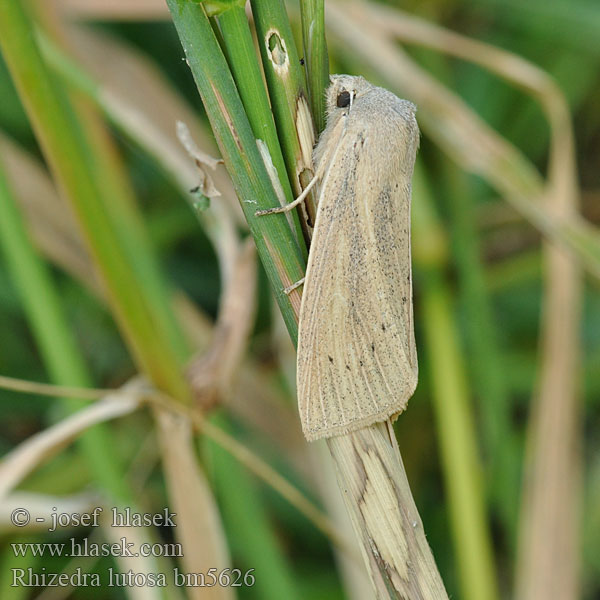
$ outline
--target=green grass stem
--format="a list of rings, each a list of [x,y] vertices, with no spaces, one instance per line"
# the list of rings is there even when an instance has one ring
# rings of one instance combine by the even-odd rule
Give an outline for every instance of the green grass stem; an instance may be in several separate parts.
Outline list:
[[[20,296],[23,308],[51,379],[54,384],[88,387],[93,385],[92,378],[75,341],[61,302],[60,295],[45,264],[38,256],[30,240],[4,171],[0,164],[0,242],[12,280]],[[123,476],[123,469],[106,427],[98,425],[88,430],[80,439],[86,459],[90,465],[94,476],[103,489],[120,502],[131,503],[132,495]],[[75,412],[88,402],[65,397],[63,404],[69,412]]]
[[[501,517],[514,548],[519,507],[516,499],[520,485],[520,450],[511,421],[511,405],[505,368],[502,367],[502,358],[489,297],[485,283],[484,267],[482,263],[478,237],[472,191],[467,184],[466,177],[451,167],[446,169],[445,186],[449,193],[448,205],[452,224],[453,251],[459,276],[459,300],[467,317],[464,321],[469,359],[472,370],[474,388],[479,399],[483,445],[486,451],[486,478],[496,510]]]
[[[180,353],[173,345],[173,334],[169,329],[171,321],[145,289],[143,280],[137,273],[138,265],[134,265],[116,230],[111,214],[104,205],[103,196],[94,175],[93,155],[75,118],[70,103],[43,61],[33,33],[33,26],[22,5],[8,0],[0,0],[0,42],[6,60],[48,162],[56,179],[70,201],[102,277],[115,317],[140,369],[148,374],[158,388],[183,401],[189,400],[189,392],[181,373]]]
[[[286,295],[283,290],[304,276],[304,262],[301,250],[289,226],[285,215],[280,214],[261,217],[255,215],[257,210],[279,206],[278,201],[257,146],[256,140],[225,58],[216,39],[203,6],[191,0],[167,0],[171,14],[228,171],[231,175],[241,205],[256,243],[260,258],[270,281],[287,327],[293,340],[297,341],[297,325],[296,316],[299,310],[299,294]]]
[[[312,113],[316,128],[319,133],[326,127],[326,114],[325,91],[329,84],[329,61],[325,36],[324,0],[300,0],[304,55],[304,66],[306,72]]]
[[[256,581],[256,596],[265,600],[293,600],[299,597],[298,584],[294,580],[292,571],[267,513],[261,491],[246,469],[225,450],[207,438],[205,442],[210,460],[215,488],[228,537],[230,541],[233,555],[246,567],[255,569]],[[213,417],[212,422],[222,430],[231,433],[232,429],[230,422],[222,413]]]
[[[441,460],[448,499],[451,526],[462,595],[467,600],[497,600],[498,593],[491,539],[482,482],[483,475],[475,429],[475,420],[469,402],[470,395],[458,332],[454,322],[454,311],[451,293],[444,279],[444,270],[448,256],[447,241],[429,194],[423,168],[417,163],[413,180],[413,259],[422,296],[420,310],[428,350],[434,412],[436,418]]]
[[[228,9],[217,14],[216,18],[219,24],[226,56],[247,116],[256,138],[265,142],[278,175],[280,184],[285,196],[286,204],[295,199],[288,177],[284,160],[268,98],[264,85],[249,26],[244,8],[234,4]],[[293,211],[298,240],[302,240],[302,232],[296,211]],[[300,246],[307,256],[304,242],[300,242]]]
[[[284,4],[281,0],[252,0],[251,4],[256,26],[257,36],[273,112],[289,178],[295,195],[299,195],[312,178],[312,152],[316,137],[303,70]],[[316,206],[311,193],[306,203],[309,219],[301,216],[301,222],[307,241],[311,238],[306,224],[308,219],[314,224],[316,213]]]

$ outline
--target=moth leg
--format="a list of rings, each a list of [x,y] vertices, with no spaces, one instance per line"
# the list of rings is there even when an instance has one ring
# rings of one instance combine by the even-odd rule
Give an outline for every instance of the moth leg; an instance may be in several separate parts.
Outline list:
[[[301,279],[291,285],[287,287],[283,290],[286,295],[288,295],[294,290],[303,285],[305,281],[305,277],[302,277]]]
[[[262,216],[270,214],[287,212],[291,210],[300,204],[306,197],[319,178],[319,174],[316,174],[311,180],[306,187],[302,192],[295,200],[288,204],[284,206],[264,210],[260,210],[255,212],[255,216]]]
[[[344,119],[342,123],[341,131],[337,131],[338,127],[336,125],[336,132],[337,140],[335,146],[331,148],[327,154],[322,158],[315,174],[304,190],[302,192],[295,200],[285,206],[256,211],[254,216],[261,216],[278,213],[288,212],[298,206],[303,201],[314,186],[323,176],[329,163],[331,156],[336,154],[346,130],[346,123]]]

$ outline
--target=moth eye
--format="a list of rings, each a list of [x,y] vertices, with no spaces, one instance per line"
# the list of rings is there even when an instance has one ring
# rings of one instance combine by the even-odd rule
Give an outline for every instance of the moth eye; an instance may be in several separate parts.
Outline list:
[[[351,96],[349,92],[345,90],[338,94],[337,99],[337,107],[342,108],[346,107],[350,105]]]

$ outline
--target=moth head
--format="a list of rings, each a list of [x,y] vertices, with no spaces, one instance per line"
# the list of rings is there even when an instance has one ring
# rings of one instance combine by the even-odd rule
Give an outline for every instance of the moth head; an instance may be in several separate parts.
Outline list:
[[[361,76],[337,75],[330,76],[330,85],[326,92],[327,113],[330,115],[337,111],[347,111],[355,101],[375,87]]]

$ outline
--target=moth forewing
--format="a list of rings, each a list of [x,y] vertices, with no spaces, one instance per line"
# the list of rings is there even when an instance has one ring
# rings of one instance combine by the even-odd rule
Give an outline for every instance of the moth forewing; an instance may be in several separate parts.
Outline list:
[[[389,91],[373,86],[361,77],[334,76],[327,94],[328,114],[327,125],[314,152],[315,170],[322,173],[318,194],[318,207],[300,309],[297,374],[299,408],[303,430],[308,440],[338,435],[382,421],[403,411],[417,384],[417,362],[413,328],[410,244],[410,200],[411,180],[419,136],[412,103],[397,98]]]

